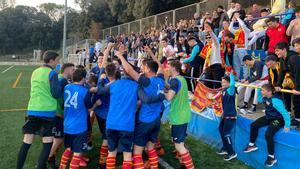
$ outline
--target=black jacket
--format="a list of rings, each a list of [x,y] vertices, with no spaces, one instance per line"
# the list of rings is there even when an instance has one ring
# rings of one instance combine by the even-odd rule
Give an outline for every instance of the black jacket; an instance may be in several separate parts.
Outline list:
[[[290,51],[289,51],[287,55],[286,59],[281,58],[280,61],[280,68],[279,79],[277,85],[282,87],[282,84],[284,80],[286,73],[289,73],[295,85],[295,89],[298,91],[300,91],[300,57],[296,52]]]

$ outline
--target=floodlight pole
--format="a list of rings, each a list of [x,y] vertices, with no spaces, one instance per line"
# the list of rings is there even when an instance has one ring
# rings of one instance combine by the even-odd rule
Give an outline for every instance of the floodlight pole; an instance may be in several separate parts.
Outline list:
[[[63,62],[65,62],[66,56],[66,42],[67,30],[67,26],[66,28],[67,24],[67,0],[65,0],[64,11],[64,20],[63,35],[63,48],[62,52]]]

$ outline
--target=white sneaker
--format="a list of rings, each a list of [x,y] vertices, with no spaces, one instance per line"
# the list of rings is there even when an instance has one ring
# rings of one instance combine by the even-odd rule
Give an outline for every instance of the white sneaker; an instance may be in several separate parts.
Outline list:
[[[241,113],[245,115],[248,113],[246,109],[240,109],[240,113]]]

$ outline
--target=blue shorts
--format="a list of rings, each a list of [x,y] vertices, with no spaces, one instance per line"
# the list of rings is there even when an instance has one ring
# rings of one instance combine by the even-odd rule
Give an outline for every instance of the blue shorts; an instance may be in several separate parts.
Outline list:
[[[82,153],[87,151],[87,132],[82,132],[84,133],[76,134],[70,134],[64,133],[64,142],[65,148],[71,148],[71,151],[77,153]]]
[[[88,114],[87,119],[87,127],[89,132],[93,131],[92,130],[92,126],[90,118],[91,119],[89,112]]]
[[[152,143],[156,143],[160,129],[160,118],[158,118],[154,121],[149,123],[146,123],[139,121],[136,123],[134,135],[134,144],[138,146],[145,147],[150,140]]]
[[[106,119],[101,118],[101,117],[96,114],[96,117],[98,122],[98,126],[100,131],[102,135],[102,139],[105,140],[107,140],[106,131]]]
[[[133,132],[123,131],[116,130],[106,129],[106,134],[108,142],[108,149],[111,153],[112,152],[118,149],[119,150],[122,152],[132,152],[133,144],[133,137],[134,133]]]
[[[63,138],[64,136],[63,124],[64,120],[62,117],[56,116],[54,120],[55,125],[53,129],[53,133],[55,138]]]
[[[180,143],[184,142],[185,139],[187,135],[186,133],[187,129],[187,122],[186,124],[178,125],[172,125],[171,131],[171,135],[173,142],[180,144]]]

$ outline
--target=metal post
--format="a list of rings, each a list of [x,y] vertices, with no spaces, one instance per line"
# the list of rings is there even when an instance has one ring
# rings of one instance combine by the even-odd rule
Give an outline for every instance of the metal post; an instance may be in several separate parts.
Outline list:
[[[112,36],[112,28],[109,28],[110,32],[110,36]]]
[[[66,31],[67,27],[66,28],[67,24],[67,0],[65,0],[64,13],[64,26],[63,30],[64,28],[63,33],[63,54],[62,52],[63,59],[63,63],[66,57],[66,44],[67,30]]]
[[[128,34],[131,35],[130,27],[130,23],[126,23],[128,24]]]
[[[154,18],[154,24],[156,28],[158,28],[157,25],[157,15],[155,15]]]
[[[142,20],[140,18],[139,22],[140,26],[140,31],[139,31],[141,35],[142,33]]]
[[[121,32],[121,28],[119,24],[118,26],[118,33],[120,36]]]
[[[173,14],[172,19],[173,17],[172,25],[175,26],[176,24],[176,20],[175,22],[176,18],[176,12],[175,14],[176,10],[171,11],[173,12]]]
[[[196,13],[200,15],[200,5],[201,4],[197,3],[196,8]]]
[[[105,36],[106,37],[104,29],[103,28],[102,33],[103,40],[105,40]]]

